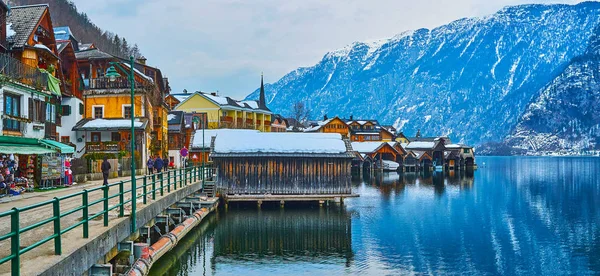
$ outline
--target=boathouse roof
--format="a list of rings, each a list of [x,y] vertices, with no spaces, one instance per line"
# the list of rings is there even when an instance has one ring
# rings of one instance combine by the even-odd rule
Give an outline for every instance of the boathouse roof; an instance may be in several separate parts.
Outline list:
[[[281,133],[249,132],[242,135],[235,132],[223,132],[216,135],[213,144],[213,152],[210,157],[237,157],[241,156],[256,157],[321,157],[344,158],[354,158],[354,154],[351,149],[342,138],[340,134],[334,133]]]

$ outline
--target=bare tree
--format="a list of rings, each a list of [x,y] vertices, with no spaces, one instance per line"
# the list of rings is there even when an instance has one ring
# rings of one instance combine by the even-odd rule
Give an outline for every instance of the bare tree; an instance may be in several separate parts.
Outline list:
[[[293,131],[299,131],[299,127],[300,125],[305,123],[306,121],[310,116],[310,110],[306,105],[304,102],[297,102],[293,105],[291,117],[296,121],[294,122],[293,123]]]

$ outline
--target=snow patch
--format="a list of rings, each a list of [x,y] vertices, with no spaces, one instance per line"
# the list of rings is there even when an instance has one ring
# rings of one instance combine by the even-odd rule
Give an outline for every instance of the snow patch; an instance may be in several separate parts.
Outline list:
[[[298,133],[276,133],[254,132],[250,131],[241,135],[238,133],[227,131],[218,134],[215,139],[214,150],[215,153],[322,153],[332,154],[339,153],[346,153],[346,148],[345,143],[342,139],[340,134],[310,133],[312,134]]]

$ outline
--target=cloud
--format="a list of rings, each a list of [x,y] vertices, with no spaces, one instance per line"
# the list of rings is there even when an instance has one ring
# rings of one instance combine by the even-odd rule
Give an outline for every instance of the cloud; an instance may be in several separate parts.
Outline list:
[[[113,0],[101,1],[75,0],[79,10],[85,12],[100,27],[117,33],[138,44],[151,65],[159,67],[168,78],[174,91],[219,90],[222,94],[241,98],[256,89],[259,83],[260,73],[264,72],[266,82],[273,82],[297,67],[311,66],[318,62],[325,53],[354,42],[389,37],[407,30],[422,28],[432,28],[460,18],[491,14],[505,6],[529,3],[557,3],[557,1],[533,1],[511,0],[486,1],[482,0],[417,0],[413,1],[401,0],[330,0],[290,0],[286,1],[266,0],[181,0],[177,1],[157,0]],[[582,1],[560,1],[564,3],[576,3]]]

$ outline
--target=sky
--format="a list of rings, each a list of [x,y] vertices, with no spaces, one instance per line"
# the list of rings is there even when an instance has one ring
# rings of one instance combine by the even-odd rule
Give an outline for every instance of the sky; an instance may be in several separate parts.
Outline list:
[[[191,91],[218,91],[220,95],[241,99],[260,86],[260,73],[264,73],[265,83],[275,82],[287,73],[299,67],[308,67],[317,63],[326,53],[355,42],[388,38],[408,30],[436,27],[464,17],[477,17],[492,14],[504,6],[535,3],[561,3],[574,4],[582,1],[566,0],[562,1],[484,0],[321,0],[97,0],[74,0],[79,10],[87,13],[94,23],[102,28],[126,37],[130,44],[137,43],[149,65],[158,67],[169,80],[173,93],[179,93],[184,89]]]

